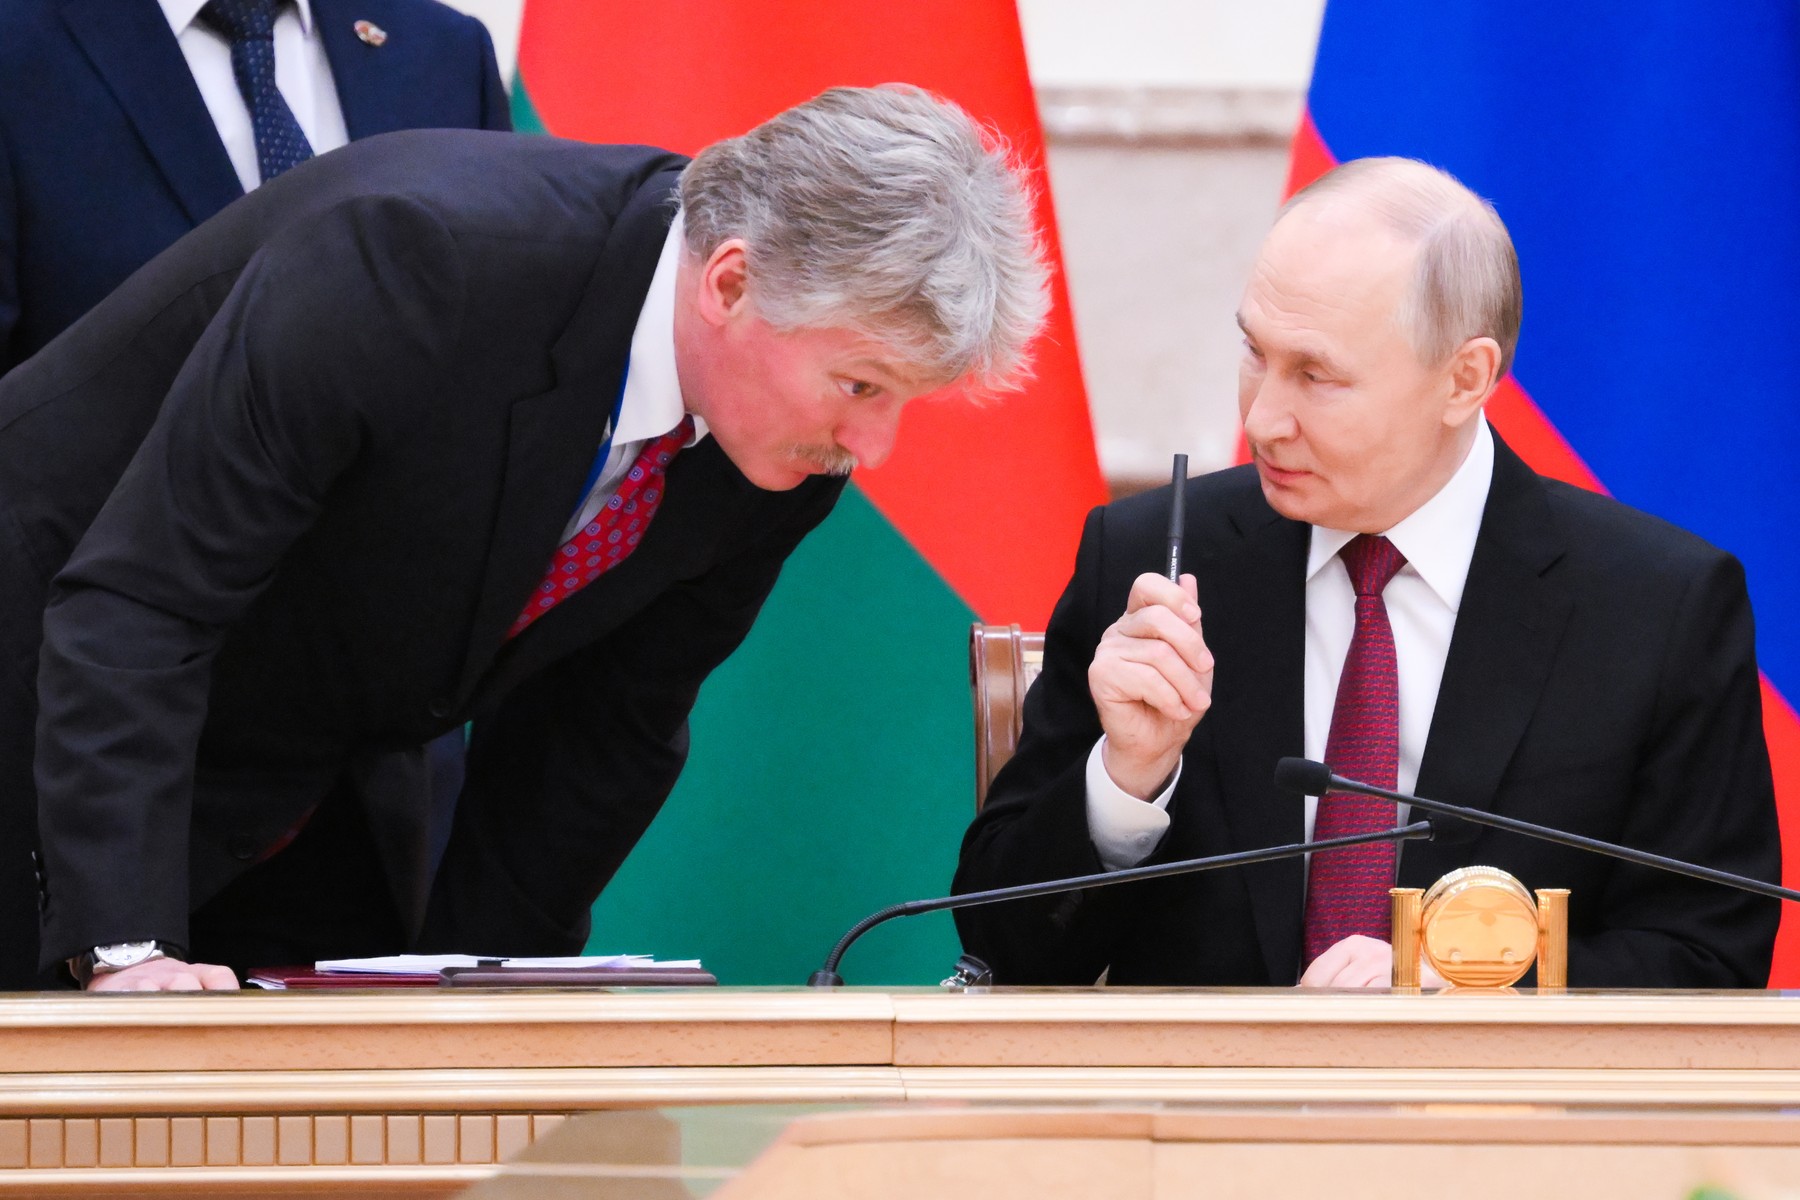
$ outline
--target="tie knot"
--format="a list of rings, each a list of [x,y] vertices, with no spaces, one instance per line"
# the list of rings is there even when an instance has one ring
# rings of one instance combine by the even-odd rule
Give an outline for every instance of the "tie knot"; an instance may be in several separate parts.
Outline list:
[[[1406,559],[1386,537],[1362,534],[1350,541],[1339,553],[1345,562],[1355,593],[1360,597],[1379,596],[1394,576],[1406,563]]]
[[[646,445],[643,454],[653,459],[653,465],[666,465],[687,443],[694,433],[695,424],[692,415],[685,415],[680,423],[670,431],[651,441]]]
[[[288,0],[209,0],[199,13],[201,20],[231,41],[236,42],[251,38],[271,38],[276,15]]]

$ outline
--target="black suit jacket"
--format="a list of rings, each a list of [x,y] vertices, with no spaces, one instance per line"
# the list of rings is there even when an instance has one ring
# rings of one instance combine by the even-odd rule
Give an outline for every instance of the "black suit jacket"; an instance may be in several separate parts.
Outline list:
[[[1762,733],[1751,614],[1740,564],[1693,536],[1611,500],[1538,477],[1499,441],[1493,479],[1417,782],[1417,793],[1774,881],[1780,873],[1771,770]],[[1304,575],[1310,528],[1270,509],[1248,466],[1189,481],[1184,567],[1197,575],[1206,638],[1216,660],[1214,702],[1186,749],[1167,834],[1150,863],[1302,841],[1303,805],[1271,784],[1277,759],[1303,753]],[[964,943],[1011,983],[1090,983],[1107,967],[1115,984],[1283,985],[1295,982],[1301,951],[1303,863],[1295,860],[957,912]],[[1094,511],[1086,525],[1074,575],[1048,627],[1043,675],[1026,696],[1023,738],[965,839],[955,888],[964,891],[1101,870],[1086,828],[1084,762],[1101,732],[1085,676],[1102,631],[1123,612],[1132,579],[1162,562],[1168,505],[1166,488]],[[1407,843],[1401,854],[1398,885],[1425,887],[1452,868],[1479,863],[1507,869],[1531,888],[1570,887],[1570,985],[1761,987],[1767,979],[1778,903],[1488,829],[1471,843]]]
[[[577,503],[621,380],[635,321],[667,231],[681,160],[665,153],[494,133],[440,131],[387,134],[310,162],[257,190],[153,261],[49,348],[0,381],[0,737],[0,760],[31,759],[31,710],[47,895],[42,958],[49,963],[89,945],[152,937],[183,943],[187,917],[342,779],[351,778],[380,819],[401,911],[426,945],[569,953],[584,943],[589,906],[671,788],[686,751],[686,717],[701,681],[742,639],[791,548],[833,505],[843,481],[817,478],[786,494],[756,490],[709,439],[675,458],[660,511],[635,555],[508,643],[503,636],[538,582]],[[456,825],[427,911],[419,824],[427,782],[417,746],[472,719],[475,728]],[[32,784],[11,775],[5,806],[30,808]]]
[[[156,0],[8,0],[0,6],[0,273],[0,375],[44,345],[140,266],[244,193],[176,40]],[[510,129],[509,109],[488,35],[480,22],[432,0],[313,0],[312,8],[351,140],[417,126]],[[370,19],[390,35],[379,48],[360,41],[353,28],[359,19]]]

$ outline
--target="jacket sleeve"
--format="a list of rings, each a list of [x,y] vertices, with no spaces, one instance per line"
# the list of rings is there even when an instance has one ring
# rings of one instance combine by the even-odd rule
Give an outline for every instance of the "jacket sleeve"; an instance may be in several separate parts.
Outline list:
[[[439,344],[455,337],[464,290],[454,245],[436,218],[400,201],[353,201],[277,237],[251,261],[181,369],[148,436],[54,583],[44,620],[36,768],[46,879],[43,958],[49,964],[97,944],[153,938],[186,945],[188,832],[197,746],[207,711],[211,663],[227,632],[266,587],[286,550],[316,519],[333,483],[373,442],[401,436],[445,365]]]
[[[473,723],[465,784],[425,920],[420,950],[439,951],[498,948],[514,955],[579,953],[587,938],[589,909],[659,810],[686,760],[689,714],[703,680],[742,642],[793,548],[830,512],[843,481],[820,479],[759,537],[697,578],[677,583],[618,629],[530,678]]]
[[[1754,653],[1754,626],[1742,566],[1722,553],[1689,587],[1662,656],[1654,724],[1634,773],[1630,803],[1620,841],[1627,845],[1772,882],[1781,880],[1781,851],[1771,767],[1762,727],[1761,684]],[[1569,978],[1571,986],[1631,986],[1760,988],[1766,985],[1781,902],[1650,869],[1618,862],[1597,895],[1572,897]],[[1589,904],[1593,915],[1583,920],[1579,908]]]

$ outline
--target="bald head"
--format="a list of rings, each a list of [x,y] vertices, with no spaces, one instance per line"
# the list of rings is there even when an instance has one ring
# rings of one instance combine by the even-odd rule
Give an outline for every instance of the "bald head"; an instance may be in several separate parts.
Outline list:
[[[1437,366],[1471,338],[1490,337],[1501,347],[1500,375],[1510,369],[1521,323],[1522,295],[1517,256],[1508,232],[1492,206],[1446,172],[1409,158],[1379,157],[1353,160],[1337,167],[1292,197],[1280,212],[1278,225],[1300,212],[1309,220],[1374,224],[1418,252],[1396,314],[1422,362]]]

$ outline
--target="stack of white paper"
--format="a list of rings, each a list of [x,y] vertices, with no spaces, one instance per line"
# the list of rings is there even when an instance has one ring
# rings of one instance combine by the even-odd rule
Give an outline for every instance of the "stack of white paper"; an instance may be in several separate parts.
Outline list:
[[[449,955],[402,955],[317,961],[313,968],[320,973],[405,975],[436,975],[448,968],[471,968],[485,965],[509,968],[565,969],[618,967],[657,968],[699,968],[700,960],[659,960],[647,955],[618,955],[551,957],[488,957],[453,954]]]

